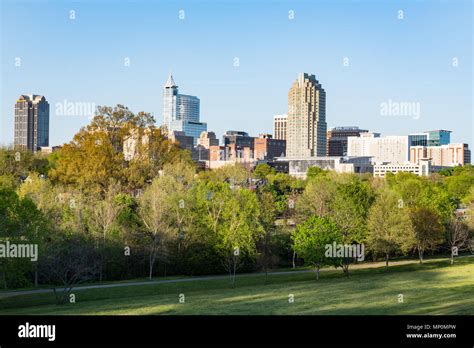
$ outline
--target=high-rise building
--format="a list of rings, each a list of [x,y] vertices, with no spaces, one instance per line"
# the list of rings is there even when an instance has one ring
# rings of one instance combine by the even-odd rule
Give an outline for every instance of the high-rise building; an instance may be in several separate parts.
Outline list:
[[[186,136],[190,136],[193,137],[193,143],[196,147],[199,137],[201,133],[207,131],[207,123],[201,122],[182,120],[175,120],[171,121],[169,129],[170,130],[170,134],[175,131],[184,132]]]
[[[348,142],[347,140],[349,136],[353,136],[358,137],[362,133],[367,133],[368,130],[359,129],[359,127],[332,127],[327,133],[327,156],[347,156],[347,146]]]
[[[210,146],[218,146],[219,144],[219,139],[217,139],[216,135],[213,131],[209,132],[206,131],[201,133],[199,138],[198,141],[198,145],[199,145],[208,150]]]
[[[255,166],[256,162],[255,158],[253,156],[253,152],[248,146],[238,147],[235,142],[225,146],[213,145],[209,147],[209,153],[208,160],[205,167],[213,169],[221,167],[227,165],[233,165],[239,163],[243,165],[248,168]]]
[[[177,119],[177,105],[178,87],[175,83],[173,78],[171,74],[170,74],[167,81],[164,86],[163,91],[163,124],[167,127],[170,132],[170,122]]]
[[[185,132],[179,131],[173,131],[170,136],[170,139],[176,143],[177,143],[180,148],[184,150],[187,150],[191,152],[193,151],[193,138],[190,136],[186,136]]]
[[[434,146],[410,146],[410,161],[417,164],[424,159],[431,159],[431,164],[434,166],[445,166],[449,167],[468,164],[471,164],[471,152],[467,144],[459,143],[455,144],[451,144]]]
[[[428,131],[421,133],[415,133],[409,134],[409,146],[437,146],[446,145],[450,144],[450,135],[451,131],[445,130],[435,130],[433,131]]]
[[[229,130],[231,131],[227,131],[223,137],[223,140],[222,145],[225,146],[235,144],[237,149],[241,148],[248,147],[252,150],[254,149],[254,139],[256,138],[249,136],[247,132],[241,131],[237,131]]]
[[[408,135],[409,146],[427,146],[428,140],[428,134],[426,133],[412,133]]]
[[[408,136],[392,136],[380,137],[380,134],[376,133],[361,133],[360,137],[348,137],[348,148],[347,155],[353,157],[368,156],[372,157],[372,162],[375,163],[385,162],[396,163],[404,163],[408,161],[409,157],[409,153]]]
[[[202,131],[207,131],[207,123],[203,122],[200,122],[200,99],[194,96],[179,94],[178,86],[175,83],[172,75],[170,74],[167,81],[164,86],[163,97],[163,120],[164,124],[167,128],[169,135],[174,131],[183,132],[188,136],[192,136],[194,144],[195,146]]]
[[[273,131],[274,139],[286,140],[287,126],[287,121],[288,117],[286,113],[282,115],[276,115],[274,116],[274,120]]]
[[[269,160],[273,159],[277,157],[284,157],[286,149],[286,141],[281,139],[273,139],[270,134],[260,134],[259,137],[254,139],[254,158],[257,160]]]
[[[431,131],[428,131],[424,133],[427,134],[427,146],[437,146],[446,145],[450,144],[450,135],[451,131],[445,130],[435,130]]]
[[[38,151],[41,147],[45,147],[49,146],[49,105],[44,96],[36,95],[21,95],[18,99],[15,105],[14,124],[14,146],[20,148],[27,149],[34,152]]]
[[[320,83],[316,80],[315,76],[305,73],[300,73],[297,80],[293,84],[290,89],[288,95],[288,109],[287,132],[286,136],[287,144],[287,157],[298,157],[302,156],[309,157],[326,155],[326,132],[327,128],[326,119],[326,94]]]

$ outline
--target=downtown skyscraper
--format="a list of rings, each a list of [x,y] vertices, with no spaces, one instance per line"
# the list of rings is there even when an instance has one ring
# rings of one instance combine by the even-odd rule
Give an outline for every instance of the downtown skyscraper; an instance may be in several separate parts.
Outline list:
[[[288,95],[288,113],[286,138],[287,142],[286,157],[303,157],[326,156],[326,133],[327,129],[326,116],[326,95],[325,91],[315,76],[305,73],[300,73],[297,80],[293,84],[290,89]]]
[[[170,74],[166,83],[163,89],[163,122],[170,134],[175,131],[183,132],[188,136],[193,136],[194,145],[196,145],[202,131],[207,131],[207,124],[203,122],[200,122],[200,99],[194,96],[179,94],[178,87],[174,81],[173,76]]]
[[[42,147],[49,146],[49,105],[44,96],[36,95],[21,95],[18,99],[15,105],[14,116],[14,146],[17,148],[27,149],[34,152],[38,151]]]
[[[287,128],[287,121],[288,117],[287,114],[283,114],[285,115],[276,115],[274,116],[273,127],[273,133],[274,139],[286,140]]]

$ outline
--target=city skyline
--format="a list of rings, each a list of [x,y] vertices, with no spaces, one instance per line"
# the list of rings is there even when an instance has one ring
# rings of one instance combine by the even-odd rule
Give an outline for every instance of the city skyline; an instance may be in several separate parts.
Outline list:
[[[200,131],[198,136],[191,135],[192,132],[197,134],[193,128],[187,135],[194,138],[194,146],[198,145],[201,133],[217,133],[212,130],[207,131],[207,122],[199,122],[200,117],[199,104],[199,98],[189,95],[178,94],[178,86],[175,85],[171,72],[164,86],[163,107],[163,116],[161,121],[155,118],[155,126],[166,126],[170,132],[176,131],[185,133],[186,127],[183,126],[179,129],[176,128],[177,122],[183,122],[197,123],[206,125],[206,130]],[[328,127],[326,122],[324,122],[326,126],[324,134],[324,141],[327,141],[331,131],[344,129],[347,130],[356,130],[360,132],[375,133],[379,138],[382,134],[389,137],[402,137],[406,136],[408,139],[412,137],[418,138],[419,136],[429,139],[429,134],[438,132],[447,133],[447,137],[444,142],[440,144],[440,139],[431,144],[426,140],[424,146],[439,145],[445,145],[450,143],[450,136],[451,130],[436,130],[412,131],[407,134],[384,134],[380,132],[375,132],[367,130],[361,130],[359,126],[340,125]],[[273,115],[273,132],[252,132],[245,128],[240,128],[236,130],[227,129],[222,135],[224,138],[228,132],[243,132],[252,137],[269,134],[273,135],[273,139],[286,139],[287,125],[287,114]],[[42,146],[49,146],[49,105],[44,96],[35,94],[21,94],[15,104],[15,121],[17,117],[19,102],[33,102],[33,104],[44,101],[48,107],[48,122],[46,134],[47,141]],[[169,118],[174,118],[168,123],[166,114],[167,106],[165,100],[168,87],[174,87],[176,92],[175,97],[184,97],[185,100],[178,102],[179,98],[169,104],[174,105],[174,113],[169,109]],[[290,89],[290,94],[295,85],[302,76],[304,80],[309,77],[315,79],[314,75],[306,73],[299,73],[297,78]],[[197,108],[195,111],[195,105],[188,105],[180,108],[178,104],[195,104],[191,101],[186,99],[193,98],[197,100]],[[59,105],[62,110],[67,110],[67,102],[63,105]],[[54,147],[64,145],[73,139],[60,144],[50,145]],[[16,138],[19,127],[15,127],[14,132]],[[330,147],[326,142],[325,155]],[[173,86],[168,85],[172,80]],[[417,144],[410,143],[410,147]],[[320,88],[319,81],[315,80]],[[88,110],[86,106],[81,109]],[[325,93],[323,88],[324,98],[325,100]],[[324,156],[323,153],[317,156]],[[16,145],[16,141],[11,145]]]
[[[124,104],[135,112],[146,111],[154,113],[158,126],[162,121],[161,85],[171,70],[187,91],[200,97],[202,112],[210,130],[220,135],[231,129],[247,130],[253,135],[272,132],[273,115],[286,113],[288,86],[300,71],[314,72],[328,93],[327,108],[328,127],[353,125],[390,135],[397,135],[432,129],[452,129],[454,142],[472,143],[472,53],[469,48],[472,35],[470,29],[471,3],[464,1],[455,2],[448,6],[438,3],[414,3],[380,4],[369,2],[347,3],[347,12],[330,3],[284,2],[267,6],[260,2],[248,4],[244,12],[236,3],[195,4],[188,2],[178,5],[162,2],[138,3],[132,9],[119,4],[110,9],[106,2],[69,4],[55,2],[43,4],[4,1],[2,15],[2,37],[38,35],[43,39],[28,46],[21,40],[2,40],[1,128],[0,143],[5,145],[13,143],[13,102],[18,95],[30,93],[45,95],[51,106],[51,146],[69,142],[78,130],[90,122],[87,116],[58,114],[58,106],[67,102],[103,105]],[[417,103],[418,112],[412,115],[382,114],[381,103],[391,106],[395,103]],[[330,37],[317,36],[317,47],[303,45],[306,35],[316,33],[321,29],[331,33]],[[120,28],[121,18],[145,21],[131,30]],[[158,40],[149,41],[165,28],[174,34],[169,37],[160,36]],[[234,26],[245,18],[253,29]],[[316,18],[319,24],[314,27],[309,26]],[[40,44],[42,55],[36,55]]]
[[[4,319],[1,342],[14,345],[52,342],[66,344],[215,343],[299,344],[392,345],[431,344],[453,346],[471,342],[474,317],[474,185],[473,0],[0,0],[0,319]]]

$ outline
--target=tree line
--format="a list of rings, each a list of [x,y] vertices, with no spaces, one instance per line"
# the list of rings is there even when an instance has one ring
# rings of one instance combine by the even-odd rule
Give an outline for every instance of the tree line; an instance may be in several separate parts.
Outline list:
[[[154,119],[150,114],[142,112],[135,114],[121,104],[114,107],[100,107],[94,119],[57,152],[46,155],[10,148],[0,148],[0,242],[34,243],[39,246],[39,261],[0,258],[0,283],[5,288],[17,288],[35,285],[61,285],[65,291],[56,294],[59,303],[65,302],[71,289],[81,282],[115,280],[183,274],[192,275],[227,273],[233,285],[237,271],[268,271],[275,268],[311,265],[317,270],[324,266],[340,267],[346,275],[355,258],[342,257],[326,258],[323,250],[327,244],[365,244],[368,258],[375,260],[383,258],[387,265],[392,257],[416,253],[422,263],[426,254],[449,253],[454,261],[455,251],[472,250],[472,214],[474,198],[474,169],[470,166],[458,167],[425,178],[401,172],[382,179],[367,175],[341,174],[310,167],[306,180],[295,179],[262,163],[252,171],[238,165],[206,171],[193,163],[189,153],[167,139],[165,129],[153,127]],[[124,158],[124,143],[132,134],[136,137],[134,158]]]

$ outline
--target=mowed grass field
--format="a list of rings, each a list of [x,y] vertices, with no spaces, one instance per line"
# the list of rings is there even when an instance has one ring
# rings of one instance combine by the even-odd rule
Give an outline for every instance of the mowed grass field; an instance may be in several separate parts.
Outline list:
[[[372,268],[363,268],[352,270],[349,277],[345,277],[340,269],[321,272],[321,278],[317,282],[313,272],[269,276],[266,280],[265,275],[237,277],[235,287],[231,287],[228,279],[202,280],[178,283],[172,283],[74,291],[76,298],[76,304],[54,305],[54,295],[49,293],[45,294],[22,295],[0,299],[0,315],[253,315],[415,315],[474,315],[474,257],[457,258],[454,265],[450,265],[448,259],[427,261],[422,265],[414,263],[401,265],[392,265],[387,272],[384,267]],[[185,303],[179,303],[179,294],[185,294]],[[294,295],[294,303],[289,302],[289,294]],[[399,303],[399,294],[403,294],[403,302]]]

